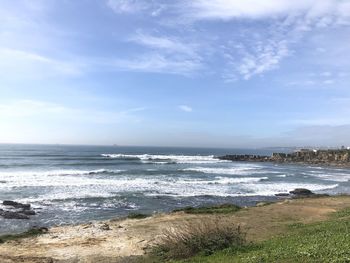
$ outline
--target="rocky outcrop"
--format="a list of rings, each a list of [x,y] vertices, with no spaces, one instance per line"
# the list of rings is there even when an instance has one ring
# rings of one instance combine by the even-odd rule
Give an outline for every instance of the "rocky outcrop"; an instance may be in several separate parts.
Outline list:
[[[293,189],[295,190],[288,192],[291,194],[295,196],[311,196],[315,194],[311,191],[307,189],[301,188],[296,188],[298,189]]]
[[[26,215],[20,212],[4,211],[6,210],[0,209],[0,216],[1,216],[6,219],[29,219],[29,216]]]
[[[252,155],[227,155],[218,157],[218,159],[224,160],[239,161],[267,162],[290,163],[318,164],[333,165],[350,166],[350,150],[346,149],[328,150],[320,150],[303,149],[290,153],[274,153],[270,156]]]
[[[253,155],[227,155],[218,157],[217,158],[221,160],[239,161],[252,161],[265,162],[269,162],[271,158],[267,156]]]
[[[6,206],[11,206],[15,208],[19,208],[25,210],[29,210],[31,206],[30,204],[24,204],[13,201],[5,200],[4,202],[3,200],[3,205]]]
[[[17,219],[26,220],[30,219],[30,215],[31,217],[37,213],[33,210],[31,210],[31,205],[29,204],[24,204],[13,201],[6,200],[2,202],[3,206],[8,207],[7,210],[1,209],[0,210],[0,216],[6,219]]]

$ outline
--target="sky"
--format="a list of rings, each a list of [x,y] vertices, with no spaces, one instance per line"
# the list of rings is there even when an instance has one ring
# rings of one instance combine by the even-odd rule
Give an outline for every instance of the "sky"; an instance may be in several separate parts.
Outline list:
[[[215,147],[321,146],[350,145],[350,0],[190,0],[0,0],[0,143],[74,144]]]

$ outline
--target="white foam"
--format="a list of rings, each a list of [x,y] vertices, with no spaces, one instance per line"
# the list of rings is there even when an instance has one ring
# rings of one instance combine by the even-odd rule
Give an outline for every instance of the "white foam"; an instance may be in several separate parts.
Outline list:
[[[217,177],[219,185],[220,184],[230,184],[247,183],[254,183],[266,180],[268,180],[268,177],[252,177],[236,178],[218,177]]]
[[[342,173],[326,174],[321,173],[317,174],[312,174],[311,176],[315,177],[319,179],[329,181],[342,182],[346,182],[350,181],[350,174]]]
[[[99,184],[101,180],[93,177],[88,177],[91,175],[95,175],[107,173],[120,173],[124,170],[115,170],[99,169],[97,170],[62,170],[40,171],[20,171],[4,172],[0,172],[0,180],[7,181],[4,184],[0,184],[0,188],[22,187],[26,187],[55,186],[79,186],[84,185]]]
[[[44,187],[38,191],[34,191],[33,195],[22,199],[21,201],[34,202],[44,202],[52,200],[60,200],[81,198],[114,197],[126,192],[134,192],[143,193],[147,195],[174,196],[180,197],[205,195],[218,196],[250,196],[259,195],[268,196],[283,192],[288,192],[296,188],[306,188],[312,191],[318,191],[332,189],[339,185],[333,184],[293,183],[274,183],[267,177],[241,176],[223,176],[207,176],[203,177],[189,176],[154,175],[150,176],[138,175],[100,176],[95,176],[95,174],[110,172],[120,172],[120,170],[106,170],[102,169],[89,171],[73,170],[39,171],[25,172],[4,172],[0,173],[0,180],[5,180],[6,183],[0,184],[0,188],[9,191],[17,187]],[[237,173],[256,171],[256,167],[246,166],[241,167],[230,168],[237,175]],[[230,171],[225,168],[220,168],[227,172]],[[216,170],[218,174],[223,171]]]
[[[187,171],[189,171],[205,173],[210,174],[218,174],[237,175],[244,175],[257,173],[261,173],[262,172],[257,170],[261,169],[261,167],[255,166],[246,167],[244,166],[239,166],[241,167],[225,168],[213,168],[203,167],[187,168],[182,170]]]
[[[2,180],[2,178],[6,178],[11,177],[18,176],[22,177],[27,176],[55,176],[76,175],[87,175],[105,173],[119,173],[123,171],[124,170],[112,170],[106,169],[86,170],[77,170],[65,169],[63,170],[55,170],[35,171],[18,171],[4,172],[0,172],[0,180]]]
[[[128,159],[132,160],[136,159],[140,160],[145,163],[162,163],[173,162],[181,164],[191,163],[194,164],[208,164],[212,163],[229,162],[225,160],[220,160],[214,157],[216,156],[212,155],[205,156],[195,155],[164,155],[142,154],[138,155],[124,154],[102,154],[101,156],[110,158],[119,159],[124,159],[128,160]]]
[[[287,175],[285,174],[278,174],[280,175],[276,175],[276,177],[283,178],[287,177]]]
[[[326,185],[321,184],[299,183],[265,183],[263,184],[246,184],[242,185],[242,188],[248,191],[249,193],[243,195],[256,195],[269,196],[273,195],[277,193],[287,193],[297,188],[303,188],[308,189],[312,191],[319,191],[332,189],[338,187],[338,184]]]

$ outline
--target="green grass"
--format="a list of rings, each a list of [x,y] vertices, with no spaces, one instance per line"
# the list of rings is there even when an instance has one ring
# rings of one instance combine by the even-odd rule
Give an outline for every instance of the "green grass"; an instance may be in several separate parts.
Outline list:
[[[188,214],[226,214],[236,212],[240,210],[242,208],[238,206],[233,204],[224,204],[220,205],[213,206],[197,207],[186,207],[181,209],[177,209],[172,212],[178,212],[182,211]]]
[[[151,215],[139,213],[131,213],[126,217],[129,219],[144,219],[151,216]]]
[[[260,263],[277,262],[281,263],[304,262],[340,262],[350,262],[350,208],[336,213],[328,221],[306,225],[297,223],[290,225],[288,232],[283,236],[271,239],[258,244],[251,244],[240,247],[230,248],[216,252],[212,255],[208,256],[199,256],[183,261],[177,262],[200,263],[212,262],[229,263],[233,262],[242,263]]]
[[[46,231],[44,231],[41,229],[31,229],[27,231],[19,234],[10,235],[6,235],[0,236],[0,244],[4,243],[8,241],[15,240],[19,239],[26,238],[42,234]]]

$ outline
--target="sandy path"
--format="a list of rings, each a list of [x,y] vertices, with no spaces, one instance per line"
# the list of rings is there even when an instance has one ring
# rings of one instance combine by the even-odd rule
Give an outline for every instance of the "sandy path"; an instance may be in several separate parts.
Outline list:
[[[172,225],[181,225],[182,220],[210,217],[210,215],[189,215],[181,213],[163,214],[140,220],[131,219],[123,220],[113,220],[73,226],[55,227],[50,229],[48,233],[40,236],[10,242],[0,245],[0,263],[24,262],[28,263],[55,262],[77,263],[100,262],[118,262],[121,258],[136,255],[142,255],[162,233],[162,231]],[[345,195],[340,197],[331,197],[310,199],[288,200],[267,206],[247,208],[233,214],[224,216],[229,218],[235,223],[240,224],[247,233],[248,239],[257,241],[265,239],[283,232],[289,224],[298,222],[309,223],[326,219],[330,213],[350,206],[350,197]]]

